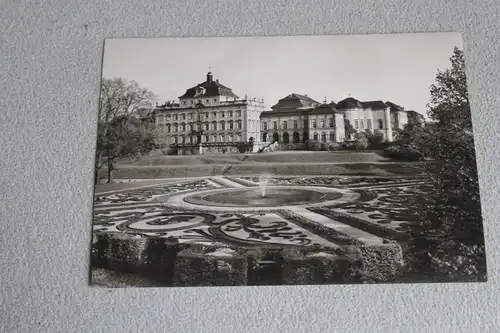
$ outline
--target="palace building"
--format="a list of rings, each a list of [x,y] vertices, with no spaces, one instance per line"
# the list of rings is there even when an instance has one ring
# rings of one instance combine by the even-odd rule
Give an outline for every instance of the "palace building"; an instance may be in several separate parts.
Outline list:
[[[264,108],[264,103],[262,99],[250,98],[246,96],[242,98],[238,97],[232,90],[213,78],[213,74],[209,72],[206,76],[206,80],[186,90],[184,94],[179,97],[179,101],[168,102],[163,105],[156,107],[153,111],[156,127],[159,134],[159,143],[166,146],[173,144],[197,144],[201,139],[201,143],[256,142],[260,142],[260,115]]]
[[[353,135],[346,137],[346,127],[349,123],[357,132],[372,131],[379,131],[387,141],[393,141],[394,130],[401,129],[409,122],[409,118],[418,122],[423,121],[423,116],[414,111],[407,111],[402,107],[392,102],[374,101],[368,101],[362,102],[352,97],[347,98],[337,103],[333,102],[328,103],[325,101],[321,103],[307,96],[293,93],[279,100],[277,104],[271,107],[272,111],[261,112],[261,132],[262,142],[278,141],[282,143],[303,143],[309,140],[324,142],[339,142],[353,139]]]
[[[387,141],[393,141],[396,129],[402,129],[406,123],[423,123],[423,116],[415,111],[409,110],[389,101],[360,101],[350,96],[338,102],[319,102],[305,95],[293,93],[279,100],[269,111],[265,111],[263,99],[240,98],[228,87],[213,79],[213,74],[209,71],[205,81],[187,89],[184,94],[175,101],[168,102],[155,108],[152,114],[158,134],[158,143],[162,146],[193,147],[197,145],[204,146],[210,151],[216,151],[221,147],[236,146],[241,143],[249,143],[258,148],[268,143],[277,141],[284,144],[301,144],[309,140],[324,142],[340,142],[354,139],[352,132],[379,131]]]

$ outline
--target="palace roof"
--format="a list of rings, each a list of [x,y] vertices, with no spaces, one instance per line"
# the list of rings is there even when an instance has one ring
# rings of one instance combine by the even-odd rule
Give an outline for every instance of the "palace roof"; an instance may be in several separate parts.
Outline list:
[[[319,102],[305,95],[297,94],[298,93],[293,93],[279,100],[278,103],[270,108],[274,109],[281,106],[287,106],[291,104],[298,108],[309,107],[311,107],[320,104]]]
[[[386,101],[385,104],[390,107],[390,110],[393,111],[404,111],[404,108],[401,106],[396,104],[389,101]]]
[[[331,104],[336,104],[334,103],[327,104],[325,103],[319,105],[312,110],[311,109],[310,113],[321,114],[328,114],[341,112],[336,108]]]
[[[380,100],[377,101],[371,101],[361,102],[361,103],[363,106],[363,108],[380,109],[384,110],[385,109],[389,106],[382,101]]]
[[[223,85],[217,80],[212,80],[212,74],[208,72],[207,76],[207,80],[191,88],[187,89],[184,95],[180,96],[179,99],[191,98],[195,98],[200,97],[200,98],[221,96],[226,96],[238,99],[238,96],[232,92],[232,89],[227,87]]]
[[[354,98],[350,97],[347,98],[338,102],[336,106],[337,109],[346,109],[363,108],[363,107],[362,103],[358,100]]]

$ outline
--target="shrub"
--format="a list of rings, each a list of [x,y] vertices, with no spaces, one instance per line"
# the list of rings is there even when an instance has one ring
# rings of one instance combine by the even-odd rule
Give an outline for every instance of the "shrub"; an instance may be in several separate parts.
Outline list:
[[[362,135],[356,141],[356,150],[365,150],[368,148],[368,144],[369,144],[368,140],[366,136]]]
[[[321,143],[315,140],[308,140],[306,143],[306,148],[307,150],[320,151],[321,149]]]
[[[390,146],[384,150],[384,156],[404,161],[420,161],[424,159],[423,155],[416,149],[414,147],[408,146]]]
[[[339,145],[341,144],[334,142],[332,142],[327,144],[327,150],[331,152],[334,151],[339,150],[341,146]]]

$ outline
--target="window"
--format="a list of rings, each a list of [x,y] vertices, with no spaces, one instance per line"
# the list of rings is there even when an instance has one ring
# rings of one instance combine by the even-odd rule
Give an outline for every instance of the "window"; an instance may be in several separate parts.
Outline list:
[[[205,123],[204,126],[205,130],[209,130],[209,123]]]
[[[277,122],[275,121],[273,121],[273,129],[276,130],[277,130]]]
[[[232,142],[233,140],[233,136],[232,135],[228,135],[228,142]]]
[[[383,129],[383,123],[382,119],[378,119],[378,125],[379,129]]]
[[[213,100],[214,103],[218,101],[217,100],[215,97]]]
[[[178,115],[174,115],[174,120],[178,120]]]
[[[241,117],[241,111],[236,111],[236,115],[237,117]]]
[[[335,136],[334,132],[331,132],[329,136],[329,140],[333,142],[335,141]]]
[[[191,112],[188,116],[188,117],[191,121],[193,117],[193,115]]]
[[[178,125],[176,124],[174,124],[174,132],[178,132]]]
[[[237,123],[237,129],[241,129],[242,127],[242,122],[240,121],[235,122]]]
[[[185,105],[186,105],[186,101],[183,101],[182,104]]]
[[[224,141],[224,136],[221,135],[220,138],[220,142],[224,142],[225,140]]]
[[[177,142],[177,137],[174,137],[174,143],[177,144],[178,140]]]
[[[284,121],[283,124],[283,129],[286,130],[287,128],[287,121]]]
[[[267,122],[263,122],[263,128],[266,132],[267,130]]]
[[[166,119],[169,120],[171,119],[171,116],[170,115],[166,115]]]
[[[207,111],[205,114],[205,118],[209,118],[209,114]]]
[[[182,124],[181,125],[181,131],[183,131],[183,133],[186,129],[186,127],[184,123]]]
[[[229,129],[233,129],[233,121],[229,121]]]
[[[185,120],[186,118],[186,114],[182,114],[182,120]]]
[[[206,101],[204,102],[209,103],[209,100],[207,99],[204,100]]]
[[[334,127],[334,118],[329,118],[329,127],[332,128]]]
[[[360,121],[361,129],[364,129],[364,121],[362,118]]]
[[[185,137],[182,137],[181,140],[182,143],[185,143]]]
[[[228,112],[228,117],[232,117],[233,116],[233,112],[231,111]]]
[[[326,135],[327,134],[323,133],[321,135],[321,140],[322,142],[326,142]]]
[[[316,120],[312,120],[312,126],[313,128],[317,128],[317,121]]]
[[[217,117],[217,113],[215,112],[213,112],[212,115],[215,119]]]
[[[212,128],[210,129],[215,130],[217,129],[217,123],[216,122],[212,122],[212,127],[211,125]]]
[[[355,129],[359,129],[359,120],[357,119],[355,119],[355,126],[354,127]]]
[[[190,102],[191,106],[193,104],[193,100],[191,100]]]
[[[168,124],[166,126],[166,131],[169,132],[171,131],[171,126],[172,125]]]
[[[318,141],[318,134],[316,133],[314,133],[313,138],[314,141]]]
[[[197,103],[201,103],[201,99],[199,99],[198,98]]]
[[[368,130],[372,130],[372,121],[371,119],[367,119],[367,128]]]
[[[215,136],[216,135],[212,136],[212,142],[216,142],[217,141],[217,137]]]
[[[221,130],[225,130],[225,123],[223,122],[221,122]]]
[[[294,129],[297,129],[298,124],[296,119],[295,121],[294,119],[293,124]]]
[[[209,136],[205,136],[205,142],[209,142]]]
[[[221,112],[221,117],[224,118],[225,117],[225,113],[223,112]]]
[[[323,128],[325,127],[325,124],[324,119],[321,119],[320,122],[320,127]]]

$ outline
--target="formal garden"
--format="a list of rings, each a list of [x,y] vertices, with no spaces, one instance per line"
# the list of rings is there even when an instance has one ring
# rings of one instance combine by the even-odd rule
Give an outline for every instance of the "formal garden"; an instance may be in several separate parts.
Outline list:
[[[155,134],[122,115],[100,125],[96,163],[96,187],[94,211],[92,258],[92,280],[94,284],[110,286],[141,285],[186,286],[430,282],[486,281],[486,265],[478,180],[470,111],[461,51],[457,49],[451,59],[452,69],[439,72],[432,87],[428,113],[430,119],[425,125],[410,124],[396,134],[394,143],[383,142],[378,133],[357,133],[354,141],[331,145],[309,141],[303,150],[284,150],[249,153],[173,156],[162,153],[151,154]]]

